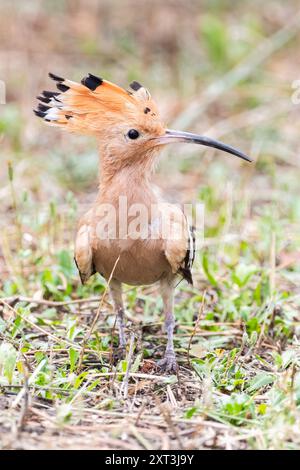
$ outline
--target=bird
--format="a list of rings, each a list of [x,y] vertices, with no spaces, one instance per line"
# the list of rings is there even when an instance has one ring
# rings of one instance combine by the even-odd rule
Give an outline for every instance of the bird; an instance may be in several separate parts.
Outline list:
[[[170,143],[191,143],[215,148],[250,162],[250,157],[231,146],[203,135],[166,128],[155,102],[146,88],[135,80],[130,84],[128,90],[90,73],[82,79],[80,83],[49,73],[49,77],[56,83],[57,91],[43,91],[37,98],[40,102],[34,113],[48,124],[72,132],[96,137],[99,150],[100,181],[96,199],[90,208],[79,220],[76,234],[74,259],[83,284],[96,273],[101,274],[108,283],[118,326],[119,345],[120,351],[126,351],[125,319],[122,289],[123,284],[137,286],[159,284],[163,304],[164,324],[167,337],[167,342],[164,354],[158,365],[162,370],[170,373],[178,370],[173,338],[175,325],[174,308],[174,291],[179,278],[193,284],[192,267],[195,256],[195,236],[181,207],[167,201],[152,181],[160,150]]]

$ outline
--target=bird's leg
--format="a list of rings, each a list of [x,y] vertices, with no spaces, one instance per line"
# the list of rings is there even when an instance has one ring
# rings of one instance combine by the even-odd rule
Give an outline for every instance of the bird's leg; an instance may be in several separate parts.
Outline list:
[[[119,349],[125,351],[126,345],[126,339],[124,331],[125,324],[124,319],[124,309],[122,297],[122,286],[120,282],[116,280],[112,279],[110,283],[110,291],[114,306],[117,316],[117,321],[119,336]]]
[[[167,344],[165,352],[163,359],[158,362],[159,367],[169,372],[173,371],[176,372],[177,370],[177,365],[173,342],[173,335],[175,323],[175,320],[173,312],[173,308],[174,286],[173,281],[168,279],[161,280],[161,290],[163,302],[163,306],[165,317],[165,328],[167,335]]]

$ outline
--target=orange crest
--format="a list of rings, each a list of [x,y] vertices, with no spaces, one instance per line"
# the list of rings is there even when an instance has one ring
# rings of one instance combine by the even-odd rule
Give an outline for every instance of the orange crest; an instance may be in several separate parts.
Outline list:
[[[162,133],[163,129],[157,108],[148,91],[137,82],[132,82],[128,91],[110,82],[90,74],[82,80],[80,84],[57,76],[53,74],[48,74],[57,84],[58,92],[45,91],[37,98],[41,101],[35,113],[49,124],[62,127],[72,132],[101,136],[104,131],[107,135],[108,129],[120,124],[126,124],[128,128],[137,128],[158,135]]]

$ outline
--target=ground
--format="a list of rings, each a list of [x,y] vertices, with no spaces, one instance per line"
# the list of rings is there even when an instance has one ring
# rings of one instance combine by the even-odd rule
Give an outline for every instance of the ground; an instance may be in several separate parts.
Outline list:
[[[245,2],[235,7],[226,2],[178,2],[175,10],[168,1],[154,9],[147,4],[133,14],[130,0],[116,4],[90,2],[32,2],[0,6],[0,79],[5,81],[7,94],[0,116],[1,167],[0,276],[0,446],[4,449],[88,449],[300,449],[300,405],[299,336],[300,281],[299,108],[296,95],[299,76],[299,42],[300,16],[296,3]],[[204,236],[195,261],[193,288],[182,281],[176,289],[176,316],[175,345],[179,366],[177,375],[164,374],[155,366],[166,345],[158,287],[125,288],[127,348],[126,360],[115,360],[113,353],[117,344],[114,313],[106,289],[106,283],[99,274],[82,287],[73,260],[73,244],[76,221],[96,196],[97,147],[94,141],[45,128],[30,111],[40,90],[51,86],[46,77],[48,70],[77,80],[90,71],[125,86],[134,78],[146,84],[159,104],[169,127],[208,134],[238,147],[255,159],[251,165],[211,150],[177,147],[162,155],[155,181],[175,201],[204,203]]]

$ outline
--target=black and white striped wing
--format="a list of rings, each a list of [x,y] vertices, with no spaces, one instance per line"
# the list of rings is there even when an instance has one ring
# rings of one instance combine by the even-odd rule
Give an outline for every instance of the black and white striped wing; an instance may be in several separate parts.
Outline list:
[[[188,229],[189,240],[188,243],[188,248],[186,252],[186,255],[183,262],[183,265],[180,267],[179,272],[187,282],[193,285],[192,273],[191,270],[194,262],[195,256],[196,247],[195,246],[196,242],[195,237],[195,231],[194,227],[190,226]]]

